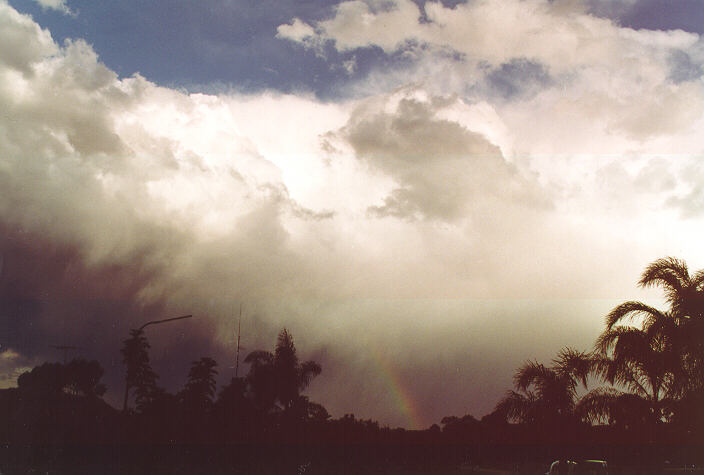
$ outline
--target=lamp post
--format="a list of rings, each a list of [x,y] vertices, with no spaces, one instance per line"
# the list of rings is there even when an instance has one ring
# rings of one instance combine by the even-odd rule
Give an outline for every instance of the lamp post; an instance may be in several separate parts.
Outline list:
[[[137,329],[137,334],[141,333],[146,326],[153,325],[164,323],[185,319],[192,318],[192,315],[186,315],[186,316],[150,321],[144,324]],[[128,377],[128,373],[126,370],[125,390],[123,408],[123,412],[127,412],[127,407],[130,387]]]

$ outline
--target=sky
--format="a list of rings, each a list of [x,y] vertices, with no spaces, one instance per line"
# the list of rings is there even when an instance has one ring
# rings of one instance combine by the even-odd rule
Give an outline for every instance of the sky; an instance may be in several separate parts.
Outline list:
[[[528,358],[548,363],[563,345],[589,351],[609,310],[622,301],[635,299],[661,304],[658,291],[636,287],[644,266],[665,255],[681,258],[694,270],[704,268],[701,234],[704,229],[704,143],[704,9],[697,0],[478,0],[443,2],[401,0],[295,1],[176,1],[0,0],[0,386],[9,386],[23,368],[64,357],[52,345],[77,345],[76,354],[102,362],[110,401],[118,405],[124,372],[118,351],[129,330],[150,320],[190,314],[195,318],[148,328],[152,361],[165,387],[176,391],[184,382],[190,362],[207,355],[218,360],[221,383],[234,375],[236,322],[242,304],[242,350],[271,349],[284,326],[293,334],[300,358],[318,361],[324,370],[306,392],[336,417],[349,413],[394,427],[425,428],[449,415],[486,415],[511,385],[513,371]]]

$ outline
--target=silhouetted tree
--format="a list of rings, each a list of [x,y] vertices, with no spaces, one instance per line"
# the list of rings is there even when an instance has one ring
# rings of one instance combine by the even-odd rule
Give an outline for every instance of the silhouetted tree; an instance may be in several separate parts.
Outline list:
[[[655,425],[670,415],[677,394],[676,371],[671,370],[678,365],[679,358],[665,335],[656,333],[652,334],[636,328],[619,326],[605,331],[597,341],[597,355],[595,355],[595,369],[602,379],[612,385],[626,389],[627,394],[615,388],[587,394],[580,410],[589,420],[606,419],[610,422],[633,425],[639,420]]]
[[[626,323],[640,319],[641,329],[653,343],[657,342],[660,353],[667,356],[668,369],[672,374],[672,390],[682,394],[694,391],[701,391],[704,387],[704,269],[691,276],[685,261],[669,257],[652,262],[644,271],[639,282],[640,287],[662,287],[670,309],[664,312],[638,301],[629,301],[615,307],[606,318],[606,327],[605,334],[615,331]]]
[[[304,421],[319,423],[323,423],[329,420],[331,416],[325,408],[325,407],[315,402],[311,402],[307,396],[298,396],[288,410],[291,415],[291,419],[301,422]]]
[[[188,379],[182,394],[183,401],[187,410],[202,414],[206,412],[211,408],[215,394],[216,385],[215,376],[218,374],[216,368],[217,364],[211,357],[203,357],[198,360],[193,362],[188,375]]]
[[[54,363],[45,363],[21,374],[18,379],[18,387],[7,391],[0,403],[7,405],[0,410],[0,419],[5,426],[1,432],[9,439],[31,444],[52,442],[69,442],[109,440],[115,433],[105,433],[105,424],[114,421],[114,410],[100,398],[105,393],[105,387],[100,381],[104,371],[98,362],[76,359],[66,364]]]
[[[104,371],[100,364],[94,360],[90,361],[81,358],[70,361],[65,367],[67,384],[64,389],[74,395],[78,395],[88,397],[102,397],[106,390],[105,384],[99,383],[103,375]]]
[[[319,364],[313,361],[309,361],[299,364],[293,339],[289,332],[285,328],[279,333],[274,355],[274,371],[276,379],[276,390],[278,399],[285,409],[291,408],[298,399],[300,391],[304,390],[309,384],[312,378],[320,374],[321,368]]]
[[[536,362],[530,361],[522,365],[514,376],[514,384],[517,391],[509,391],[506,395],[498,404],[496,410],[509,419],[524,423],[535,424],[542,424],[546,429],[572,423],[574,419],[574,412],[577,395],[577,390],[580,384],[586,387],[592,363],[588,354],[568,348],[561,350],[553,361],[553,366],[547,367]]]
[[[242,378],[235,378],[233,377],[227,385],[223,386],[218,396],[216,403],[224,406],[230,408],[238,407],[246,404],[247,400],[246,395],[246,381]]]
[[[451,440],[466,443],[478,443],[480,439],[480,422],[470,414],[461,417],[451,416],[443,417],[441,421],[443,434]]]
[[[32,394],[38,397],[49,398],[64,394],[87,397],[101,397],[105,392],[106,388],[100,381],[104,372],[100,364],[96,361],[89,361],[82,359],[75,359],[66,364],[54,363],[45,363],[21,374],[18,379],[18,388],[26,394]]]
[[[638,301],[629,301],[615,307],[606,317],[606,329],[597,341],[595,361],[597,371],[604,381],[617,386],[588,394],[581,409],[585,419],[607,421],[623,426],[651,426],[655,435],[661,422],[672,417],[681,422],[691,420],[693,401],[704,400],[704,312],[704,270],[691,275],[685,261],[669,257],[654,261],[644,271],[639,282],[640,287],[661,287],[670,309],[663,311]]]
[[[246,379],[251,391],[256,406],[262,414],[276,409],[275,402],[279,403],[284,411],[291,411],[295,405],[301,403],[300,394],[309,384],[313,377],[317,376],[321,371],[320,365],[313,361],[299,363],[293,338],[287,330],[283,329],[278,336],[274,353],[259,350],[250,353],[244,361],[250,364],[250,369]]]
[[[59,363],[45,363],[32,369],[31,371],[22,373],[17,380],[18,387],[22,392],[42,397],[53,397],[62,393],[66,383],[64,365]]]
[[[221,438],[229,440],[237,438],[245,438],[250,431],[252,422],[251,416],[254,409],[251,400],[247,398],[246,386],[246,382],[244,378],[235,378],[233,377],[227,385],[223,386],[214,405],[215,419],[219,425],[219,429],[221,433]]]
[[[257,350],[248,354],[244,361],[250,364],[250,368],[246,378],[250,394],[259,418],[273,409],[276,399],[276,382],[273,363],[274,357],[271,352],[261,350]]]
[[[136,397],[135,399],[138,410],[142,410],[145,406],[149,405],[151,399],[155,392],[157,376],[150,366],[148,351],[150,346],[142,330],[130,330],[130,338],[124,340],[121,351],[126,369],[126,383],[124,396],[123,411],[127,411],[130,390],[134,387]]]
[[[605,423],[621,430],[629,431],[648,427],[652,420],[651,411],[651,404],[647,398],[611,387],[600,387],[590,391],[579,400],[576,410],[580,418],[591,423]]]

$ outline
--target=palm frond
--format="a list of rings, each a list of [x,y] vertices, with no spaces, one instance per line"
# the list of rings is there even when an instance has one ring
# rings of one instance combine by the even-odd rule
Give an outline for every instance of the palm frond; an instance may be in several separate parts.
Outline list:
[[[704,269],[697,271],[691,278],[692,287],[697,290],[699,291],[703,291],[704,289]]]
[[[269,364],[273,363],[274,356],[271,352],[263,350],[257,350],[250,352],[244,360],[245,363],[250,363],[257,366],[264,364]]]
[[[646,318],[643,323],[642,328],[651,338],[662,337],[668,338],[670,339],[678,334],[678,328],[681,324],[681,318],[673,312],[670,311],[666,312],[662,312],[658,315],[653,314]]]
[[[612,328],[623,320],[631,321],[637,317],[654,318],[656,319],[665,318],[665,316],[661,311],[642,302],[636,301],[629,301],[616,306],[606,317],[606,325],[608,329]]]
[[[517,389],[523,391],[527,391],[530,386],[542,380],[554,378],[554,375],[550,369],[541,364],[536,361],[528,361],[520,367],[514,376],[514,384]]]
[[[529,392],[527,396],[511,390],[499,401],[494,411],[501,414],[508,419],[523,422],[528,422],[531,407],[535,399],[535,397]]]
[[[572,348],[566,347],[559,351],[556,357],[553,361],[554,368],[563,378],[571,378],[580,382],[585,388],[587,385],[587,379],[593,368],[593,361],[591,355],[585,352],[581,352]]]
[[[643,273],[639,282],[639,286],[646,287],[659,286],[663,288],[668,302],[674,307],[679,306],[682,295],[691,287],[691,280],[686,262],[682,260],[672,257],[668,257],[657,260],[649,265]]]
[[[595,352],[603,356],[604,356],[610,353],[622,335],[634,331],[639,331],[636,327],[620,326],[605,330],[597,339],[595,343]]]
[[[300,365],[299,378],[299,389],[302,390],[306,388],[309,384],[312,378],[320,374],[322,370],[321,366],[317,362],[313,361],[307,361]]]
[[[641,276],[639,285],[643,287],[648,287],[656,285],[662,285],[670,288],[674,290],[680,290],[690,282],[690,277],[686,261],[672,257],[665,257],[657,260],[648,265]]]
[[[575,410],[576,415],[583,421],[591,423],[609,423],[613,421],[616,407],[620,398],[623,394],[623,392],[613,388],[602,388],[594,389],[582,397],[576,405]]]

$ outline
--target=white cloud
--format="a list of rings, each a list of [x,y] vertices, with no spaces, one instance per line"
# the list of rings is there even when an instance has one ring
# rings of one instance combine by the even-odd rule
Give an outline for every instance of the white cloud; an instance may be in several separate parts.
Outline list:
[[[673,134],[697,124],[702,115],[703,94],[700,77],[693,75],[704,62],[699,35],[678,30],[668,31],[635,30],[621,27],[610,20],[589,15],[579,2],[552,2],[545,0],[483,0],[446,7],[438,2],[425,3],[424,9],[428,21],[421,21],[421,8],[409,0],[396,0],[376,9],[370,3],[351,1],[338,4],[333,17],[307,27],[315,30],[318,41],[330,41],[342,52],[375,45],[389,54],[405,53],[406,58],[413,58],[412,65],[375,71],[357,86],[361,92],[370,87],[377,92],[412,81],[422,82],[435,92],[456,93],[474,100],[484,100],[487,84],[497,80],[496,73],[509,64],[532,64],[545,76],[541,82],[516,83],[509,87],[526,88],[527,97],[518,94],[508,102],[528,102],[523,111],[563,124],[576,120],[580,122],[573,130],[584,135],[574,142],[578,149],[587,141],[591,148],[607,148],[612,151],[608,134],[616,134],[618,141],[624,135],[638,142],[664,134]],[[672,78],[678,75],[676,58],[687,57],[688,72],[684,82],[675,83]],[[556,138],[543,129],[540,140],[551,142]],[[532,147],[521,144],[521,153],[529,152]],[[593,139],[593,131],[602,136],[605,142]],[[519,70],[508,73],[525,76],[528,72]]]
[[[285,39],[296,42],[300,42],[307,47],[315,50],[320,54],[322,54],[322,49],[325,41],[320,39],[313,28],[298,18],[294,18],[291,24],[285,24],[277,26],[277,31],[276,38]]]
[[[58,11],[63,13],[67,15],[75,16],[75,13],[70,9],[66,3],[66,0],[34,0],[44,9],[49,9]]]
[[[422,43],[451,49],[465,55],[468,61],[485,61],[496,66],[515,58],[525,58],[549,65],[552,73],[561,73],[585,66],[603,65],[613,69],[642,68],[658,60],[660,52],[673,48],[689,48],[698,41],[697,35],[680,31],[636,31],[620,27],[609,20],[588,15],[581,8],[572,8],[562,3],[543,0],[506,1],[483,0],[446,7],[437,1],[425,4],[424,11],[429,21],[422,22],[420,8],[410,0],[394,0],[388,8],[374,9],[366,2],[351,0],[337,5],[334,17],[315,24],[315,30],[320,38],[333,41],[339,50],[346,50],[375,45],[389,53],[404,48],[410,43]],[[314,28],[309,25],[305,25],[309,33]]]
[[[304,41],[305,38],[315,36],[314,28],[295,17],[291,24],[285,24],[277,27],[277,37],[289,39],[293,41]]]
[[[56,52],[57,48],[53,41],[49,32],[40,28],[30,17],[20,14],[4,2],[0,2],[0,43],[7,46],[0,49],[0,65],[8,67],[3,69],[4,74],[13,74],[19,72],[26,75],[30,73],[35,63]]]

